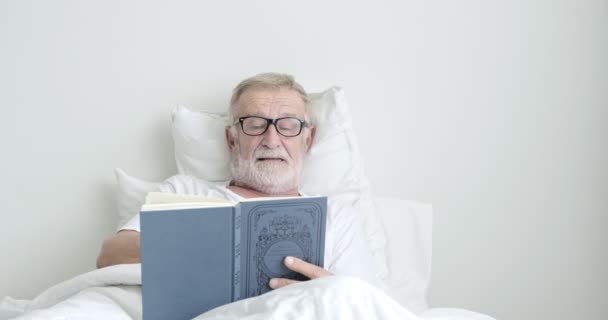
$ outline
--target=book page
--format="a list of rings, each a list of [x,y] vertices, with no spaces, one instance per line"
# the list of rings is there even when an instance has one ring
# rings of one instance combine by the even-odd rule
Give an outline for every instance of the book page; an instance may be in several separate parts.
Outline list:
[[[240,201],[241,202],[266,201],[279,200],[299,199],[306,198],[317,198],[322,196],[280,196],[278,197],[261,197],[247,198]]]
[[[146,197],[145,203],[142,207],[142,211],[147,211],[171,209],[180,209],[210,207],[230,206],[234,206],[235,203],[224,199],[193,195],[186,195],[170,193],[156,192],[149,192]]]

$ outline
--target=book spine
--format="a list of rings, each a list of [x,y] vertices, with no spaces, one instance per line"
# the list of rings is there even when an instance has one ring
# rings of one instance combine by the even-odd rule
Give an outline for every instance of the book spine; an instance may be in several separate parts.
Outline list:
[[[232,301],[236,301],[241,299],[241,289],[240,291],[241,283],[241,230],[241,206],[237,205],[234,209],[233,222],[233,235],[234,239],[233,242],[234,246],[233,251],[233,297]]]

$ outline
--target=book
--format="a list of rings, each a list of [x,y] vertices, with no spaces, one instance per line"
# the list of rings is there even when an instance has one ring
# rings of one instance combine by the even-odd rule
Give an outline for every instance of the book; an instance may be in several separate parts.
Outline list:
[[[238,300],[263,294],[271,290],[268,284],[271,278],[288,278],[298,280],[307,280],[303,276],[287,269],[282,262],[285,256],[293,256],[322,267],[324,255],[327,197],[297,197],[248,199],[235,203],[224,200],[154,192],[147,195],[146,204],[142,206],[140,217],[141,231],[142,287],[143,313],[144,319],[190,319],[213,308]]]

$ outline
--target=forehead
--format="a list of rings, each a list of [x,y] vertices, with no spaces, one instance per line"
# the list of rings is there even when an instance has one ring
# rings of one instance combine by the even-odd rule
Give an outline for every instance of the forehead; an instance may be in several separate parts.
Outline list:
[[[283,115],[302,116],[306,113],[306,107],[305,103],[300,95],[297,91],[288,88],[266,89],[264,88],[260,89],[250,89],[242,93],[238,101],[239,110],[237,112],[239,116],[248,115],[257,115],[270,117],[274,117]]]

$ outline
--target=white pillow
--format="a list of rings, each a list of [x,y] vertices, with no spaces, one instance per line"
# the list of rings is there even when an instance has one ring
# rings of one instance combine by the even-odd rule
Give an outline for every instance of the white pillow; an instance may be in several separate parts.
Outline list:
[[[378,214],[385,228],[388,240],[386,248],[387,262],[389,270],[389,275],[385,282],[388,287],[390,295],[409,310],[415,313],[420,313],[428,308],[426,295],[431,273],[432,235],[432,226],[433,214],[431,205],[423,203],[387,197],[374,196],[374,200]]]
[[[308,158],[305,163],[300,189],[307,193],[317,193],[329,195],[349,193],[354,195],[370,194],[369,183],[363,168],[363,160],[360,153],[352,124],[349,107],[342,89],[334,87],[320,93],[313,93],[309,94],[310,102],[309,112],[313,123],[317,127],[315,140],[309,152]]]
[[[337,87],[333,87],[323,92],[309,94],[310,101],[309,110],[312,121],[316,127],[316,137],[305,162],[300,189],[304,194],[321,194],[329,196],[340,196],[365,212],[365,220],[366,236],[374,255],[379,279],[385,278],[387,273],[384,250],[386,241],[386,237],[378,218],[374,211],[369,182],[364,172],[363,163],[353,129],[349,108],[343,90]],[[206,181],[221,182],[228,181],[230,177],[229,166],[229,151],[225,138],[225,127],[228,122],[225,114],[211,113],[190,110],[183,106],[178,106],[172,112],[175,155],[178,173],[196,176]]]
[[[143,180],[130,176],[126,172],[116,167],[115,174],[118,188],[117,189],[117,230],[124,226],[129,220],[139,212],[142,205],[145,201],[146,194],[151,191],[157,191],[160,184],[159,182],[151,182]]]
[[[177,106],[172,113],[172,131],[173,135],[176,163],[179,173],[196,176],[207,181],[218,182],[226,181],[230,180],[229,160],[230,156],[225,136],[225,128],[227,124],[227,119],[226,114],[208,113],[192,111],[182,106]]]

